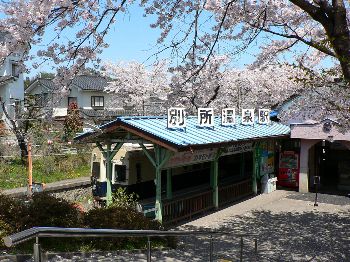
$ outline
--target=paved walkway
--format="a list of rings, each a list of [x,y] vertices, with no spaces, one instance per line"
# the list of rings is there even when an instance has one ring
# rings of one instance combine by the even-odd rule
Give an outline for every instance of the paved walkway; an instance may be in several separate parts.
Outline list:
[[[276,191],[270,194],[258,196],[180,226],[180,229],[199,230],[207,230],[214,229],[232,233],[232,235],[216,239],[214,243],[215,261],[239,261],[239,239],[235,238],[234,234],[258,234],[258,258],[254,254],[254,245],[253,238],[244,238],[244,261],[324,261],[341,262],[350,261],[350,198],[323,194],[319,195],[319,207],[313,207],[314,193],[304,194],[287,191]],[[179,247],[175,250],[152,253],[153,261],[177,261],[209,261],[209,242],[207,238],[186,237],[179,239]],[[145,261],[145,254],[130,254],[118,255],[114,253],[109,253],[90,257],[75,257],[68,259],[57,257],[50,261],[102,261],[106,262],[113,261]]]

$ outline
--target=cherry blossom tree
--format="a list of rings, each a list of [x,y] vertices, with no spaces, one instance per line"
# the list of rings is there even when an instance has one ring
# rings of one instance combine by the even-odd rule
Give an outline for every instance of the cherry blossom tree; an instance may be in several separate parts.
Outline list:
[[[165,106],[169,107],[174,106],[183,106],[189,114],[195,114],[198,107],[214,107],[218,114],[221,108],[228,107],[234,107],[238,110],[245,108],[270,108],[277,105],[291,96],[299,93],[304,90],[305,82],[296,80],[299,77],[306,80],[305,71],[286,65],[272,65],[258,69],[231,69],[227,68],[229,61],[226,56],[217,56],[211,58],[199,73],[191,78],[188,77],[198,68],[191,66],[189,62],[183,66],[173,67],[167,67],[165,63],[160,63],[153,67],[148,69],[143,65],[137,62],[121,62],[117,64],[110,63],[106,63],[104,67],[104,74],[111,77],[111,81],[107,89],[112,94],[118,94],[118,100],[124,101],[125,105],[130,105],[140,109],[142,102],[156,95],[166,101]],[[159,114],[165,114],[165,108],[159,108]]]
[[[170,91],[168,71],[167,65],[165,61],[160,61],[149,68],[140,63],[134,61],[132,62],[122,62],[116,63],[108,62],[103,65],[103,74],[112,80],[106,90],[112,94],[118,94],[118,100],[123,102],[124,106],[129,106],[137,109],[141,109],[144,102],[155,96],[163,100],[167,99],[167,96]]]
[[[220,74],[227,74],[222,68],[215,70],[215,57],[228,56],[235,57],[253,45],[259,46],[259,50],[255,52],[255,62],[249,65],[251,70],[262,69],[277,61],[293,64],[309,73],[304,84],[311,84],[316,88],[320,78],[325,79],[318,71],[324,67],[324,61],[334,65],[334,76],[350,81],[350,37],[349,24],[350,10],[349,3],[344,0],[331,1],[325,0],[310,1],[306,0],[265,0],[261,1],[203,0],[144,0],[140,1],[130,0],[55,0],[49,1],[27,0],[0,1],[0,11],[3,15],[0,21],[0,31],[8,33],[1,36],[4,40],[0,48],[0,61],[15,52],[24,53],[23,62],[35,58],[29,54],[30,48],[34,45],[43,47],[34,57],[41,58],[40,63],[50,60],[56,64],[60,84],[66,87],[75,74],[87,63],[99,64],[99,55],[108,44],[104,40],[112,25],[117,25],[119,15],[125,13],[132,4],[141,4],[145,9],[145,14],[157,18],[151,27],[159,28],[162,32],[158,40],[160,52],[171,48],[183,61],[173,69],[174,76],[172,86],[180,95],[184,90],[194,107],[212,104],[214,100],[220,101],[220,92],[225,89]],[[328,95],[323,89],[318,100],[331,99],[328,110],[342,109],[346,103],[340,104],[342,97]],[[205,71],[216,72],[219,78],[212,76],[208,79],[210,88],[195,88],[207,83],[204,76],[208,75]],[[347,93],[348,86],[344,86],[337,94]],[[299,73],[291,74],[299,80]],[[238,100],[243,103],[242,96],[238,96]],[[240,72],[240,77],[244,76],[246,72]],[[192,87],[196,92],[190,93]],[[55,34],[47,34],[48,30]],[[241,80],[243,84],[249,80]],[[62,37],[69,34],[69,38]],[[137,99],[136,94],[132,99]],[[347,115],[349,110],[345,108]]]
[[[212,106],[217,99],[219,93],[223,87],[224,83],[223,78],[226,66],[229,60],[226,56],[213,56],[202,68],[201,64],[205,58],[201,57],[194,59],[189,59],[184,65],[180,65],[169,69],[171,73],[171,93],[169,97],[169,105],[181,105],[186,107],[188,111],[193,113],[200,107],[207,107]],[[197,71],[200,66],[201,70],[197,72]]]
[[[338,64],[345,79],[350,79],[350,61],[349,5],[343,0],[336,1],[320,0],[311,2],[307,0],[275,0],[253,1],[209,0],[166,0],[144,0],[140,1],[130,0],[106,0],[102,1],[90,0],[55,0],[49,1],[27,0],[0,1],[0,11],[3,15],[0,25],[0,31],[4,31],[13,37],[5,39],[5,44],[0,47],[0,60],[12,53],[21,51],[28,55],[32,45],[45,45],[37,54],[43,61],[50,59],[56,64],[59,74],[67,80],[88,62],[98,62],[98,55],[108,44],[103,40],[113,24],[117,24],[119,15],[127,11],[131,4],[140,4],[144,6],[146,15],[155,15],[158,19],[150,26],[163,30],[158,42],[166,44],[160,48],[178,48],[188,43],[188,50],[185,46],[181,49],[184,56],[194,49],[206,53],[208,58],[203,63],[207,62],[220,41],[230,41],[229,45],[221,45],[222,52],[235,54],[244,50],[254,43],[260,44],[260,51],[253,66],[264,64],[275,59],[282,59],[283,53],[289,53],[285,58],[307,66],[318,64],[326,58],[331,58]],[[52,30],[55,34],[46,34],[48,30]],[[62,37],[69,34],[69,39]],[[26,55],[25,60],[32,58]],[[202,70],[199,65],[196,71]],[[261,37],[265,41],[258,41]]]
[[[151,26],[160,28],[164,31],[158,41],[165,42],[167,38],[171,38],[171,46],[176,48],[182,43],[187,41],[191,44],[189,49],[196,47],[211,56],[221,40],[228,41],[234,46],[229,51],[224,48],[223,52],[231,51],[235,54],[247,49],[251,44],[259,44],[260,51],[256,56],[256,60],[252,66],[257,67],[278,59],[283,59],[297,63],[305,67],[311,68],[319,64],[325,59],[330,58],[335,64],[340,65],[341,71],[346,80],[350,80],[350,43],[349,20],[350,8],[344,0],[335,1],[321,0],[311,2],[307,0],[285,0],[243,1],[217,0],[179,1],[175,0],[169,1],[160,0],[158,1],[146,1],[146,12],[150,14],[157,14],[159,19]],[[179,23],[185,24],[186,20],[188,25],[187,29],[182,27],[174,33]],[[265,41],[257,41],[261,38]],[[282,56],[287,53],[286,57]]]

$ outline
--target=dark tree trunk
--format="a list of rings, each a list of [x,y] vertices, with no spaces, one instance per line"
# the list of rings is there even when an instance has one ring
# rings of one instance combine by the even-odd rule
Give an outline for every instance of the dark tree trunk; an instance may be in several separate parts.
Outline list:
[[[346,8],[343,0],[332,0],[331,3],[326,0],[320,0],[316,2],[320,5],[313,5],[310,1],[304,0],[289,0],[294,4],[299,7],[310,15],[313,19],[321,24],[325,30],[329,41],[331,46],[335,53],[335,58],[339,61],[342,71],[344,78],[350,83],[350,35],[349,26],[347,21]]]
[[[334,14],[333,21],[333,28],[327,33],[334,49],[341,66],[344,77],[347,81],[350,81],[350,34],[348,24],[347,25],[346,9],[342,0],[334,0],[333,3]]]
[[[27,159],[28,153],[27,144],[25,140],[22,137],[18,136],[17,137],[18,145],[20,149],[21,153],[21,160],[22,164],[26,164],[27,163]]]

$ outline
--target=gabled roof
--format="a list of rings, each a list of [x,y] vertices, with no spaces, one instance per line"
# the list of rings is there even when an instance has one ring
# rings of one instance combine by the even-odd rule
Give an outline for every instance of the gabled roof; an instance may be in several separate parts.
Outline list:
[[[96,75],[79,75],[74,78],[71,83],[69,87],[74,86],[82,90],[87,91],[104,91],[105,87],[107,87],[109,83],[107,79],[104,77]],[[52,79],[38,78],[26,89],[26,93],[31,92],[31,91],[35,86],[40,85],[47,89],[47,90],[52,92],[56,89],[58,90],[57,85],[56,87]]]
[[[102,132],[87,132],[76,137],[74,141],[89,142],[102,141],[106,139],[123,139],[129,133],[167,148],[173,151],[184,151],[199,148],[212,148],[234,144],[241,142],[276,137],[285,137],[290,135],[290,127],[279,123],[273,122],[269,125],[260,125],[256,123],[253,127],[240,124],[240,117],[236,117],[236,126],[221,126],[221,117],[215,117],[215,124],[214,128],[202,128],[197,125],[197,117],[187,117],[187,125],[186,129],[167,129],[167,118],[163,116],[157,117],[151,117],[119,117],[115,120],[99,127]]]
[[[108,86],[108,82],[107,79],[101,76],[83,75],[79,75],[81,76],[76,76],[72,81],[72,85],[74,85],[83,90],[96,91],[104,91],[104,88]]]

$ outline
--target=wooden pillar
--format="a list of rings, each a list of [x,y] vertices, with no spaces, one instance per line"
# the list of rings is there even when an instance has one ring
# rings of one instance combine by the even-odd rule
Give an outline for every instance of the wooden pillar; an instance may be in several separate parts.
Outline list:
[[[213,203],[215,208],[217,208],[219,207],[218,190],[218,157],[214,159],[213,164],[212,180],[213,198]]]
[[[173,195],[172,197],[172,171],[171,169],[167,169],[167,189],[166,191],[167,195],[167,199],[172,199]]]
[[[155,203],[156,213],[155,217],[158,221],[162,222],[162,209],[161,188],[161,172],[163,167],[167,162],[171,156],[171,152],[168,150],[157,145],[154,146],[154,151],[155,155],[154,159],[143,144],[140,144],[140,145],[144,152],[147,157],[148,157],[152,164],[155,168],[156,172],[155,176],[156,192],[156,199]]]
[[[161,166],[160,168],[161,152],[162,151],[157,145],[155,148],[156,176],[156,201],[155,205],[156,211],[156,218],[158,221],[162,221],[162,208],[161,190]]]
[[[255,195],[257,194],[257,179],[260,173],[260,153],[259,142],[256,142],[253,151],[253,169],[252,186],[252,190]]]
[[[112,202],[112,165],[111,160],[112,162],[111,153],[111,144],[109,143],[107,144],[106,157],[106,171],[107,189],[106,196],[107,206],[109,206]]]
[[[219,208],[219,197],[218,186],[219,168],[219,159],[223,152],[222,148],[218,149],[218,150],[214,159],[211,163],[211,172],[210,183],[213,190],[213,204],[215,208]]]
[[[96,142],[96,144],[105,159],[106,163],[106,181],[107,185],[106,200],[106,205],[109,206],[112,202],[112,160],[122,146],[124,142],[118,143],[117,143],[113,149],[112,151],[111,147],[111,143],[107,141],[106,144],[107,146],[106,151],[99,142]]]

